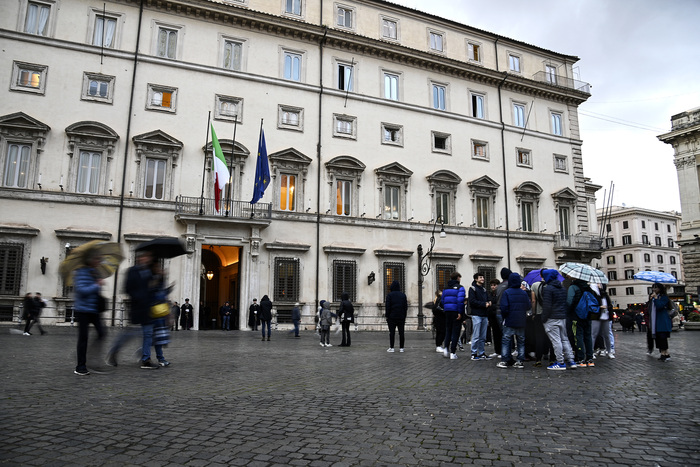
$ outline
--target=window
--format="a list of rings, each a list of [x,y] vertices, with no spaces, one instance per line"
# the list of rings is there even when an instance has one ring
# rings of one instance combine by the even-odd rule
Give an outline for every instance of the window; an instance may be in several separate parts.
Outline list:
[[[677,271],[673,270],[669,273],[673,276],[673,277],[677,279],[678,278],[677,273]]]
[[[488,228],[495,226],[494,221],[496,217],[494,211],[490,207],[496,205],[496,195],[500,186],[488,176],[483,176],[474,180],[467,182],[470,193],[470,198],[472,201],[472,211],[473,215],[471,227]]]
[[[673,239],[669,238],[667,239],[668,247],[674,247],[674,243]]]
[[[443,133],[433,131],[431,132],[432,142],[432,151],[447,154],[451,154],[451,135]]]
[[[295,258],[275,258],[274,265],[274,301],[289,302],[296,302],[299,298],[299,260]]]
[[[656,222],[654,223],[655,229],[656,230],[658,231],[659,229],[659,224]]]
[[[570,212],[569,207],[559,207],[559,227],[560,233],[563,237],[568,238],[571,229],[570,224]]]
[[[608,294],[611,296],[616,296],[616,288],[608,288]]]
[[[237,71],[241,71],[243,62],[243,41],[238,40],[224,39],[223,42],[222,67],[228,70]]]
[[[525,120],[525,104],[515,103],[513,105],[513,124],[518,127],[525,128],[526,123]]]
[[[395,19],[382,18],[381,23],[381,36],[386,39],[394,40],[398,40],[398,23]]]
[[[243,105],[243,99],[238,97],[222,95],[217,94],[215,97],[215,107],[214,118],[217,120],[221,120],[242,123]]]
[[[664,263],[664,260],[663,255],[657,255],[657,263],[662,264]]]
[[[633,279],[634,274],[634,270],[628,269],[626,269],[625,272],[625,279]]]
[[[567,157],[562,155],[556,155],[555,153],[554,158],[554,172],[568,173],[568,168]]]
[[[390,291],[390,286],[395,280],[399,282],[401,290],[405,292],[405,266],[403,263],[383,262],[384,291],[382,297],[386,297]]]
[[[446,110],[446,86],[437,84],[432,84],[432,88],[433,108],[439,110]]]
[[[95,152],[81,151],[78,169],[76,192],[86,194],[97,194],[98,192],[100,169],[102,157],[101,153]]]
[[[351,216],[352,196],[352,182],[348,180],[336,180],[336,214],[342,216]]]
[[[396,186],[384,186],[384,219],[391,220],[398,220],[401,218],[400,201],[400,187]]]
[[[476,201],[476,227],[483,228],[489,228],[489,198],[481,196],[477,196]]]
[[[608,271],[608,279],[611,280],[617,280],[617,272],[614,270],[610,270],[612,271]]]
[[[644,262],[651,262],[651,257],[649,253],[645,253],[643,256],[644,260]]]
[[[648,235],[644,234],[642,236],[642,243],[645,245],[649,245],[649,242]]]
[[[472,158],[479,159],[488,160],[487,143],[479,141],[472,140]]]
[[[156,56],[171,59],[177,59],[178,35],[178,30],[176,29],[159,26],[157,33]]]
[[[533,231],[533,215],[534,207],[532,202],[521,202],[521,227],[522,231],[531,232]]]
[[[642,228],[646,228],[646,223],[643,219],[641,222],[641,224]]]
[[[100,14],[95,14],[93,31],[91,41],[92,45],[108,48],[114,48],[115,44],[115,37],[118,19],[115,17],[107,16]]]
[[[450,279],[451,274],[456,271],[456,267],[454,265],[440,264],[435,265],[436,290],[443,291]]]
[[[610,223],[606,224],[606,232],[610,232],[612,231],[612,227]]]
[[[550,83],[551,84],[557,84],[557,68],[554,66],[549,65],[545,65],[545,72],[546,82]]]
[[[52,4],[40,2],[30,1],[27,5],[24,21],[24,32],[30,34],[42,36],[49,36],[49,26]]]
[[[356,139],[356,117],[345,115],[334,114],[334,131],[333,136],[345,138]]]
[[[468,57],[470,61],[481,63],[482,62],[481,51],[481,45],[477,43],[473,42],[467,42],[468,53]]]
[[[113,103],[113,97],[115,77],[94,73],[86,73],[83,74],[82,100],[97,102],[109,103]]]
[[[166,171],[166,161],[162,159],[148,158],[146,160],[146,168],[144,188],[144,198],[149,199],[160,200],[164,199],[164,190]]]
[[[606,248],[610,248],[614,247],[614,239],[610,238],[606,238]]]
[[[622,244],[625,245],[629,245],[633,242],[632,241],[631,235],[623,235],[622,238]]]
[[[345,6],[337,6],[337,24],[339,27],[348,28],[350,29],[354,27],[353,22],[353,9]]]
[[[532,167],[532,162],[531,151],[526,149],[521,149],[517,148],[516,151],[516,162],[518,166]]]
[[[43,95],[45,91],[48,68],[47,66],[14,61],[13,64],[13,75],[10,89],[14,91],[18,91],[34,93]]]
[[[9,244],[5,243],[0,245],[0,295],[6,295],[19,296],[20,292],[23,252],[23,245],[19,244]]]
[[[27,144],[16,144],[12,143],[8,145],[5,163],[3,185],[7,187],[27,188],[29,168],[31,159],[31,145]]]
[[[449,224],[450,220],[450,194],[445,192],[437,192],[435,196],[436,205],[435,206],[435,210],[438,218],[445,224]]]
[[[357,265],[355,261],[343,260],[333,260],[333,296],[332,301],[337,302],[341,301],[342,293],[348,293],[350,302],[356,301],[357,281]]]
[[[338,63],[337,66],[337,89],[345,91],[353,91],[353,70],[354,66],[352,64]]]
[[[177,89],[169,87],[151,84],[148,84],[148,101],[146,107],[147,110],[156,110],[175,113],[176,109],[176,105]]]
[[[671,226],[669,223],[667,226],[667,232],[670,233],[671,233]]]
[[[303,118],[304,110],[301,108],[282,105],[278,105],[278,128],[299,131],[303,131]]]
[[[443,42],[444,38],[442,33],[430,31],[429,33],[430,49],[439,52],[443,52]]]
[[[480,274],[484,276],[485,280],[485,285],[488,285],[492,279],[497,278],[496,273],[496,269],[495,267],[487,266],[478,266],[477,271]]]
[[[633,295],[635,294],[634,289],[634,287],[626,287],[625,292],[626,290],[626,295]]]
[[[481,94],[471,93],[471,116],[476,118],[485,119],[484,106],[485,96]]]
[[[398,125],[391,124],[385,123],[381,123],[382,131],[382,144],[394,145],[399,146],[403,146],[403,127]]]
[[[399,99],[399,76],[396,74],[384,72],[383,80],[384,82],[384,98],[396,101],[400,100]]]
[[[670,262],[670,264],[676,264],[676,257],[674,256],[670,256],[669,260]]]
[[[655,237],[655,245],[658,246],[662,246],[662,241],[660,237]]]
[[[515,72],[519,73],[521,71],[520,64],[520,57],[516,55],[510,54],[508,55],[509,65],[509,70]]]
[[[302,10],[302,0],[284,0],[285,4],[285,13],[294,15],[301,16]]]
[[[627,221],[623,221],[623,229],[628,229],[629,227],[629,222]]]
[[[633,255],[631,254],[625,254],[624,257],[624,261],[625,263],[629,263],[633,261]]]
[[[607,264],[615,264],[616,260],[616,257],[611,255],[612,256],[607,256],[606,261],[607,259]]]
[[[295,198],[296,176],[289,174],[281,174],[280,189],[280,211],[295,211]]]
[[[549,115],[551,115],[551,121],[552,129],[551,127],[552,134],[556,135],[561,136],[563,135],[562,124],[562,114],[560,113],[553,112]]]
[[[300,82],[301,80],[302,54],[287,51],[283,51],[283,78],[288,80]]]

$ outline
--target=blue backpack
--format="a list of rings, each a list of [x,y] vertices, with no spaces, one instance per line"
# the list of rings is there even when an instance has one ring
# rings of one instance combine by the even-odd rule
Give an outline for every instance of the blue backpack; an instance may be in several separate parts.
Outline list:
[[[594,294],[588,291],[584,291],[580,300],[577,305],[575,309],[577,316],[581,319],[589,319],[591,313],[599,313],[600,306]]]

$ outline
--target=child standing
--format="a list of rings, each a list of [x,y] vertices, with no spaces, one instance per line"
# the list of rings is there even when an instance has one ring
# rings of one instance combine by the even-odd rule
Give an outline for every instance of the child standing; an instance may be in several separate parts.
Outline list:
[[[320,346],[330,347],[332,346],[329,341],[330,339],[330,328],[333,323],[333,318],[337,317],[330,309],[330,303],[326,301],[321,301],[322,308],[320,314],[320,318],[319,322],[321,330],[320,335],[321,340],[320,341]]]

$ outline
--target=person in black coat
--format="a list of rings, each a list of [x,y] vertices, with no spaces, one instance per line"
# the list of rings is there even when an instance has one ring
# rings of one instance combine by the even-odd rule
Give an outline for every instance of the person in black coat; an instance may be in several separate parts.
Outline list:
[[[400,283],[395,280],[390,287],[390,292],[387,296],[385,302],[385,314],[390,334],[390,347],[386,352],[394,353],[395,333],[397,327],[399,334],[400,352],[404,352],[404,330],[408,307],[406,295],[400,289]]]
[[[354,321],[354,308],[352,303],[349,299],[349,294],[345,292],[341,294],[341,301],[338,313],[341,321],[342,339],[340,346],[351,346],[350,326]]]
[[[267,326],[267,341],[270,341],[271,330],[272,310],[272,303],[267,295],[264,295],[261,300],[260,305],[260,310],[259,314],[260,318],[262,335],[262,340],[265,341],[265,329]]]
[[[433,328],[435,332],[436,352],[440,353],[444,353],[445,327],[446,327],[445,320],[445,313],[443,308],[441,305],[442,295],[442,291],[438,290],[435,294],[435,298],[432,305],[433,319]]]
[[[248,324],[252,331],[257,331],[259,324],[259,318],[260,306],[257,302],[257,298],[254,298],[249,308],[249,313]]]
[[[33,318],[34,320],[35,307],[35,303],[31,293],[27,293],[24,298],[23,303],[23,308],[22,319],[27,321],[26,322],[24,330],[23,335],[29,336],[32,334],[29,332],[31,325]]]

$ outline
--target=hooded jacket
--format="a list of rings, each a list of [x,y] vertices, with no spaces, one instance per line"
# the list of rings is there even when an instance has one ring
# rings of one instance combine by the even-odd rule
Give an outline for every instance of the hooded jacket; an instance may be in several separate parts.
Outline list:
[[[561,283],[558,279],[558,274],[556,270],[552,269],[547,269],[542,273],[545,283],[540,288],[542,299],[542,308],[541,319],[544,324],[549,319],[566,319],[567,315],[567,292],[563,287]]]
[[[345,291],[341,296],[341,300],[338,312],[338,314],[342,319],[344,321],[350,322],[354,322],[354,307],[352,303],[349,299],[349,294]]]
[[[262,321],[272,321],[272,303],[267,295],[264,295],[260,302],[260,306],[259,319]]]
[[[524,328],[526,324],[526,319],[527,311],[531,309],[531,302],[529,294],[520,288],[522,280],[519,274],[515,273],[511,273],[508,279],[508,287],[503,293],[500,303],[501,314],[503,318],[505,326],[513,328]]]
[[[405,321],[407,314],[407,308],[408,308],[406,295],[400,290],[400,283],[395,280],[390,287],[390,293],[386,296],[385,305],[385,314],[386,318],[396,321]]]
[[[333,319],[337,316],[331,312],[330,307],[330,303],[325,300],[322,304],[322,308],[320,312],[320,326],[331,326],[333,323]]]
[[[567,299],[568,311],[570,315],[575,321],[581,319],[576,314],[576,308],[583,295],[583,292],[588,291],[592,293],[600,303],[600,296],[594,291],[590,287],[587,282],[580,279],[574,279],[567,292]]]
[[[503,267],[500,272],[500,275],[503,281],[497,286],[495,296],[496,294],[496,310],[497,314],[500,314],[500,301],[503,293],[508,287],[508,282],[509,276],[513,273],[510,269]]]
[[[479,317],[488,317],[488,310],[485,303],[489,301],[488,291],[484,287],[480,285],[474,280],[471,285],[468,292],[468,301],[471,311],[471,315]]]
[[[458,280],[449,280],[442,294],[441,303],[445,313],[451,312],[455,312],[460,314],[464,313],[466,292],[464,288]]]

